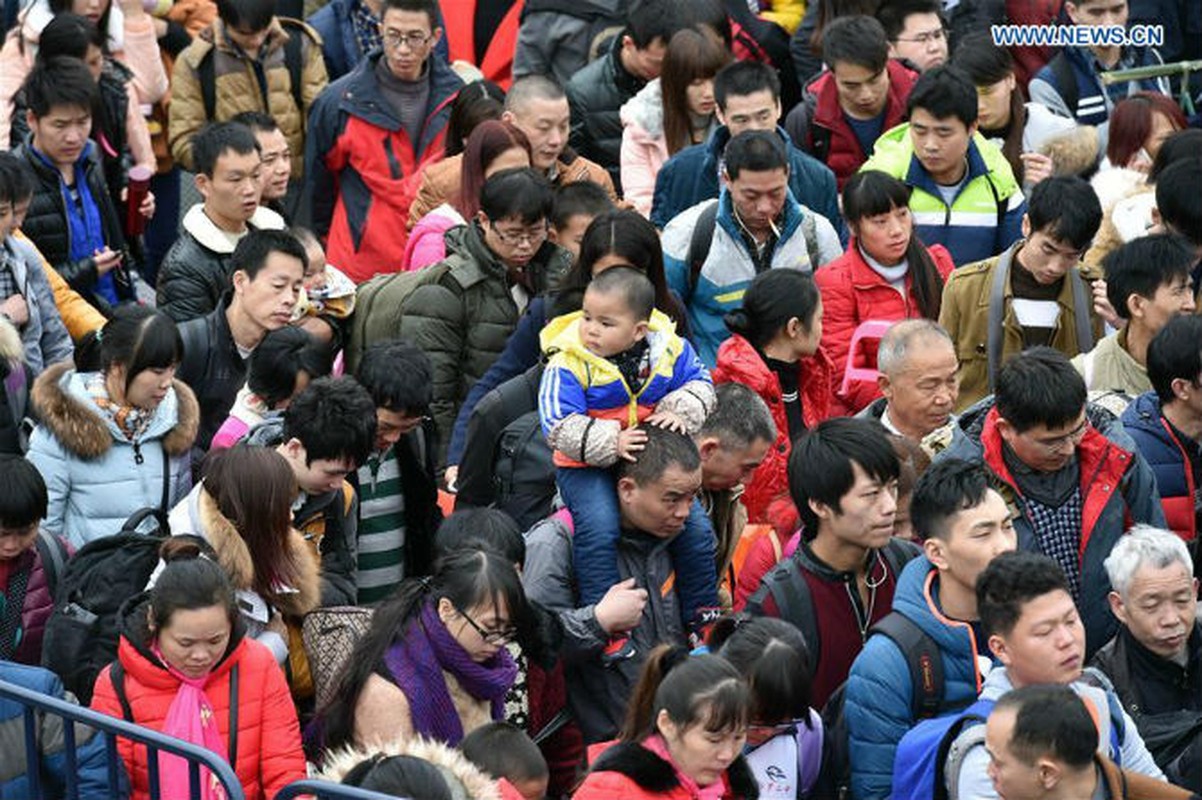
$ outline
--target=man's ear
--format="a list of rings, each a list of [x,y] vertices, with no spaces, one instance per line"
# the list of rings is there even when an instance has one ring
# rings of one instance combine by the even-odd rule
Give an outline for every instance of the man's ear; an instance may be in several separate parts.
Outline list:
[[[634,492],[637,490],[637,485],[633,478],[626,476],[619,478],[616,484],[619,500],[623,502],[629,502],[633,497]]]
[[[1024,239],[1029,239],[1032,232],[1032,228],[1029,216],[1028,214],[1024,213],[1021,222],[1021,234]]]
[[[713,436],[707,436],[700,439],[697,443],[698,450],[703,463],[707,461],[721,446],[719,439]]]
[[[1060,784],[1063,777],[1063,772],[1061,767],[1055,760],[1044,757],[1036,760],[1036,768],[1039,782],[1045,792],[1050,791]]]
[[[1110,608],[1115,617],[1124,625],[1128,625],[1128,620],[1123,601],[1119,593],[1115,591],[1110,591],[1107,596]]]
[[[634,333],[635,337],[635,341],[641,341],[646,338],[649,328],[649,323],[646,321],[641,321],[636,324]]]
[[[878,373],[877,379],[878,389],[887,401],[891,400],[892,392],[892,388],[890,380],[886,374],[882,373]]]
[[[946,556],[944,543],[936,537],[930,535],[922,544],[924,553],[933,566],[940,570],[944,570],[948,569],[949,563]]]
[[[997,634],[993,634],[988,639],[987,643],[990,650],[997,659],[1005,666],[1010,666],[1013,660],[1010,655],[1004,638]]]

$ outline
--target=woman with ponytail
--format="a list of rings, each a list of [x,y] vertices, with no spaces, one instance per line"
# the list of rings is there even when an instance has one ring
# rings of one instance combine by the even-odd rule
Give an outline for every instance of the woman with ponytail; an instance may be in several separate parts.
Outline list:
[[[743,307],[726,315],[725,322],[732,335],[720,346],[713,376],[715,384],[739,382],[754,390],[768,405],[776,425],[778,437],[746,486],[742,498],[751,523],[769,522],[769,508],[775,499],[788,494],[787,465],[792,441],[830,415],[832,366],[820,343],[824,331],[823,303],[811,274],[792,270],[768,270],[755,277],[744,296]]]
[[[574,796],[574,800],[638,800],[645,797],[672,800],[756,800],[761,795],[755,778],[741,754],[746,740],[751,701],[749,688],[733,665],[714,655],[689,656],[687,648],[662,644],[649,654],[632,695],[619,739],[600,753]]]
[[[879,171],[869,170],[854,174],[843,187],[843,212],[853,237],[844,255],[814,274],[826,308],[822,343],[833,363],[838,387],[847,367],[874,369],[876,364],[876,343],[853,355],[853,361],[848,365],[849,345],[858,326],[867,321],[892,321],[921,317],[938,320],[943,283],[955,266],[948,251],[938,244],[927,249],[917,235],[909,206],[910,188],[899,180]],[[855,414],[880,395],[875,381],[855,381],[836,399],[838,413]]]
[[[233,589],[223,569],[198,538],[173,537],[162,546],[161,556],[165,565],[149,593],[132,598],[122,609],[117,660],[97,676],[92,708],[208,749],[230,762],[248,800],[272,798],[287,784],[307,776],[297,717],[283,673],[269,649],[246,636]],[[132,782],[132,800],[150,798],[150,768],[147,748],[120,737],[116,745]],[[167,798],[198,797],[189,793],[189,768],[182,758],[159,752],[160,796]],[[207,769],[201,768],[201,800],[218,800],[226,795],[214,785]]]
[[[375,611],[370,628],[356,644],[331,700],[318,713],[312,739],[317,752],[351,745],[364,746],[416,734],[455,746],[474,728],[504,717],[504,700],[517,675],[517,666],[505,647],[526,617],[526,602],[518,572],[511,561],[490,549],[454,550],[437,561],[432,577],[402,582],[395,594]]]

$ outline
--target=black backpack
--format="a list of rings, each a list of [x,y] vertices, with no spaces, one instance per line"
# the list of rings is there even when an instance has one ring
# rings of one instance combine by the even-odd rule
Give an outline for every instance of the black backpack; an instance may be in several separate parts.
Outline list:
[[[89,542],[72,557],[59,577],[54,610],[46,625],[43,644],[42,665],[58,675],[67,689],[75,694],[81,704],[88,705],[92,696],[95,680],[100,671],[116,657],[119,635],[118,612],[125,601],[143,592],[159,561],[159,549],[169,534],[166,514],[157,508],[146,508],[137,512],[126,521],[119,533]],[[150,519],[156,526],[147,532],[140,532]]]
[[[691,235],[686,258],[690,271],[688,290],[691,296],[710,251],[715,233],[720,200],[711,204],[698,215]],[[817,239],[817,230],[814,211],[809,211],[803,218],[800,225],[812,271],[816,271],[819,267],[820,256]]]
[[[539,414],[536,410],[524,414],[504,428],[497,441],[494,466],[495,506],[509,514],[523,531],[551,514],[556,490],[552,452],[542,431]]]

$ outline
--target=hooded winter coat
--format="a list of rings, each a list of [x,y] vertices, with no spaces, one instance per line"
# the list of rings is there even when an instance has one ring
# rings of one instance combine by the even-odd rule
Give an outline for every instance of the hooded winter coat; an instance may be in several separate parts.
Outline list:
[[[176,58],[171,84],[172,94],[168,130],[172,156],[184,168],[192,170],[192,137],[207,121],[228,121],[242,111],[257,111],[273,116],[287,140],[291,153],[293,180],[303,177],[306,120],[315,101],[328,82],[320,39],[314,30],[299,22],[291,21],[287,31],[277,17],[273,18],[258,59],[250,58],[228,38],[224,22],[219,19],[195,37],[191,45]],[[301,109],[297,106],[285,54],[286,44],[290,36],[302,36],[301,55]],[[213,58],[214,104],[212,119],[207,115],[201,85],[201,61]]]
[[[697,796],[680,781],[676,766],[640,743],[616,743],[602,752],[573,796],[574,800],[639,800],[654,798],[661,800],[693,800]],[[739,756],[721,776],[724,789],[721,800],[757,800],[760,794],[757,782],[743,756]]]
[[[433,369],[433,399],[430,409],[440,432],[452,432],[458,409],[472,384],[482,376],[502,352],[523,311],[514,299],[507,267],[487,246],[478,223],[451,230],[447,235],[448,256],[443,263],[450,268],[437,282],[419,287],[406,299],[399,335],[423,349],[430,358]],[[570,254],[565,250],[547,241],[524,268],[532,296],[543,294],[557,286],[570,264]],[[445,462],[446,441],[439,443],[437,463]]]
[[[899,321],[924,316],[914,297],[912,268],[906,271],[904,296],[868,264],[854,236],[845,253],[814,276],[823,301],[823,331],[821,341],[832,362],[835,377],[833,389],[839,389],[846,370],[850,343],[856,329],[861,323],[871,320]],[[854,414],[881,395],[876,384],[859,381],[849,385],[847,394],[836,397],[836,408],[840,413]],[[955,268],[950,254],[942,245],[933,245],[927,250],[943,282]],[[853,365],[858,368],[876,367],[876,347],[869,352],[857,354]]]
[[[419,759],[435,766],[447,782],[453,796],[462,800],[502,800],[503,795],[497,783],[467,759],[461,752],[442,743],[416,736],[393,739],[389,741],[376,742],[369,748],[351,746],[327,753],[319,778],[340,784],[354,767],[381,754],[386,757],[407,756]]]
[[[97,538],[117,533],[126,519],[142,507],[170,508],[191,486],[189,452],[199,426],[199,409],[194,393],[178,378],[153,412],[148,427],[135,442],[129,442],[113,421],[104,415],[90,397],[85,383],[91,375],[74,371],[68,362],[50,367],[36,381],[32,396],[41,422],[32,435],[28,457],[44,477],[49,493],[49,508],[42,528],[65,538],[76,549]]]
[[[571,109],[572,122],[569,144],[582,155],[604,167],[620,191],[620,156],[623,134],[623,125],[619,115],[623,105],[637,94],[646,84],[645,80],[627,71],[621,60],[622,36],[615,36],[609,49],[574,75],[565,87]]]
[[[905,656],[894,641],[884,634],[870,637],[852,666],[846,686],[845,707],[850,751],[856,753],[851,766],[852,794],[858,798],[883,798],[889,796],[892,783],[894,755],[901,738],[917,721],[913,716],[911,698],[915,690]],[[903,570],[894,594],[892,610],[901,614],[922,629],[938,646],[944,673],[943,703],[949,706],[956,704],[967,706],[975,700],[989,671],[990,659],[979,655],[981,647],[970,623],[949,618],[942,611],[939,600],[939,573],[924,555],[912,560]]]
[[[772,414],[777,432],[776,440],[746,486],[742,498],[751,523],[768,523],[768,509],[774,499],[788,493],[787,466],[792,444],[779,377],[768,366],[758,351],[742,335],[732,334],[719,348],[717,362],[713,375],[715,384],[740,383],[750,388],[764,400]],[[832,367],[825,351],[820,347],[815,354],[801,360],[798,369],[803,421],[808,430],[830,416],[832,391]]]
[[[231,285],[228,269],[229,260],[237,244],[246,234],[230,234],[217,226],[204,211],[204,204],[196,204],[187,211],[181,223],[179,236],[166,254],[160,267],[156,284],[156,306],[178,323],[206,315],[219,305],[222,297]],[[247,223],[247,230],[281,230],[286,226],[283,217],[268,208],[260,205]]]
[[[1103,562],[1119,538],[1136,522],[1163,528],[1165,524],[1154,474],[1114,415],[1091,402],[1086,409],[1089,426],[1076,450],[1083,505],[1080,535],[1080,598],[1075,597],[1087,635],[1087,658],[1112,638],[1118,627],[1106,599],[1111,587]],[[992,483],[1010,507],[1020,550],[1041,552],[1038,537],[1025,499],[1003,458],[1003,440],[997,424],[999,417],[992,395],[963,413],[958,420],[953,443],[936,459],[955,458],[985,464]]]
[[[209,674],[203,690],[214,711],[220,737],[224,740],[247,800],[270,800],[287,784],[307,777],[297,717],[284,675],[267,648],[246,637],[240,625],[235,625],[225,654]],[[132,710],[134,722],[161,732],[180,683],[148,648],[152,637],[147,626],[147,605],[136,598],[124,607],[117,657],[125,672],[124,691]],[[116,745],[133,784],[132,800],[150,800],[147,748],[122,738]],[[111,676],[111,666],[103,669],[97,678],[91,708],[119,719],[124,716]],[[231,747],[236,729],[236,755]],[[236,695],[230,684],[236,675]],[[236,706],[231,709],[231,697],[236,697]]]

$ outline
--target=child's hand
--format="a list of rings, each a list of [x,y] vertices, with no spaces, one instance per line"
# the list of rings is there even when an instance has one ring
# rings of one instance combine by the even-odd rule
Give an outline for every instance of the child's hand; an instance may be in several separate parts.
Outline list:
[[[683,434],[687,433],[686,425],[683,419],[673,412],[662,410],[653,413],[646,420],[647,423],[653,425],[662,429],[666,429]]]
[[[637,453],[644,449],[647,438],[646,432],[638,428],[631,428],[620,431],[618,438],[617,449],[619,457],[625,460],[633,462],[637,461]]]

